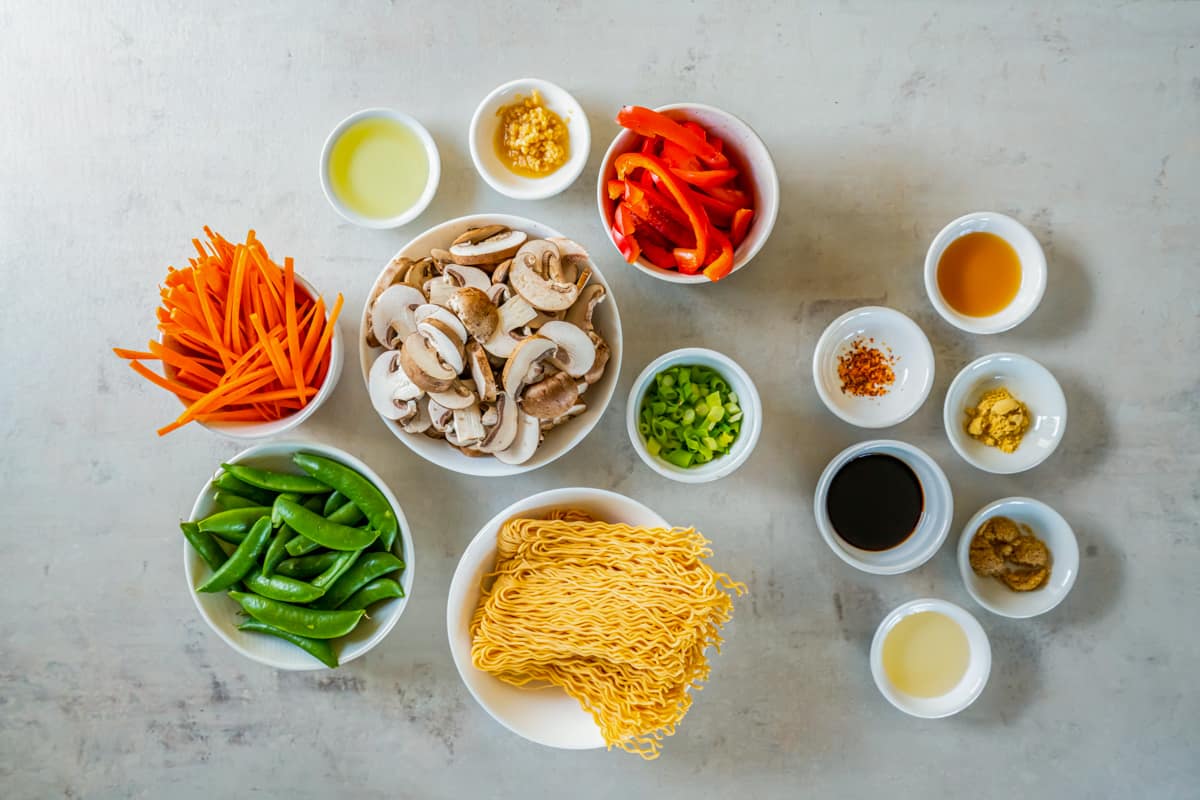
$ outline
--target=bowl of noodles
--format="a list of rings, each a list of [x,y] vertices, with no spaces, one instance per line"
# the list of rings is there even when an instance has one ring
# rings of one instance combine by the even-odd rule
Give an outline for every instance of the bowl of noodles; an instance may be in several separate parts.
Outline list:
[[[708,566],[709,542],[692,528],[674,528],[648,507],[620,494],[591,488],[566,488],[539,493],[511,505],[489,520],[466,548],[450,585],[446,625],[455,665],[472,696],[497,722],[532,742],[563,749],[620,748],[648,759],[658,757],[664,738],[672,734],[692,703],[692,691],[709,677],[708,650],[721,642],[720,629],[733,615],[733,596],[745,587]]]

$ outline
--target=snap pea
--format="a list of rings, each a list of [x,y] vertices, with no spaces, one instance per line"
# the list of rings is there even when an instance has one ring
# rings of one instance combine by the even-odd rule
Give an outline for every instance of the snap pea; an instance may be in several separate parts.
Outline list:
[[[365,612],[361,610],[347,611],[336,611],[309,609],[274,600],[253,594],[231,591],[228,595],[241,605],[244,611],[257,620],[290,633],[316,639],[332,639],[348,634],[354,629]]]
[[[361,512],[351,501],[347,501],[331,514],[325,515],[328,521],[345,525],[354,526],[364,518]],[[293,556],[305,555],[319,549],[322,545],[306,537],[298,536],[287,546],[288,553]]]
[[[329,641],[300,636],[264,623],[256,619],[249,619],[238,626],[238,630],[267,634],[292,643],[314,657],[327,666],[335,669],[339,663],[331,645]]]
[[[217,488],[246,498],[254,501],[260,505],[269,505],[273,502],[275,493],[252,486],[238,479],[228,472],[223,472],[213,481],[213,485]]]
[[[401,585],[395,580],[388,578],[378,578],[368,583],[353,594],[338,607],[342,610],[366,609],[373,604],[382,600],[404,597],[404,591]]]
[[[358,550],[372,543],[378,536],[377,532],[368,528],[354,528],[327,520],[323,517],[283,497],[276,499],[274,508],[279,514],[280,518],[300,534],[330,549],[349,551]]]
[[[235,493],[223,490],[219,490],[214,493],[214,502],[223,509],[229,509],[250,507],[254,507],[260,505],[257,501],[242,496]]]
[[[392,554],[384,552],[368,553],[363,556],[325,591],[323,596],[313,604],[313,608],[326,609],[335,609],[357,591],[371,581],[404,568],[404,562]]]
[[[331,487],[314,477],[277,472],[247,466],[240,464],[221,464],[224,470],[243,482],[262,489],[277,492],[293,492],[303,494],[325,493],[331,491]]]
[[[326,589],[339,579],[344,573],[350,569],[362,554],[362,550],[348,551],[339,553],[339,558],[332,563],[326,570],[311,581],[316,586]]]
[[[224,551],[211,534],[201,531],[195,522],[180,522],[180,528],[186,539],[213,571],[218,570],[228,557]]]
[[[229,588],[246,576],[255,566],[266,545],[271,533],[270,518],[263,515],[255,524],[231,556],[204,582],[196,590],[202,592],[215,592]]]
[[[215,513],[199,521],[199,530],[215,534],[244,534],[252,528],[261,517],[270,516],[272,508],[264,506],[252,506],[226,510]]]
[[[311,476],[345,495],[362,511],[370,522],[371,527],[378,531],[385,545],[390,549],[399,531],[398,521],[393,510],[381,491],[366,478],[355,471],[335,461],[309,453],[298,453],[293,456],[293,462]]]
[[[294,493],[283,493],[276,496],[275,500],[272,505],[271,514],[272,527],[278,527],[282,525],[283,521],[279,510],[278,503],[279,499],[283,498],[293,502],[300,502],[301,495]]]
[[[295,603],[309,603],[322,597],[326,590],[314,586],[309,583],[292,578],[278,575],[264,577],[260,570],[251,570],[242,580],[247,589],[257,594],[271,599]]]
[[[286,559],[277,565],[275,572],[280,575],[296,578],[310,578],[321,574],[341,558],[343,554],[337,551],[325,551],[327,552]]]
[[[264,577],[271,577],[276,567],[287,555],[286,547],[296,535],[293,529],[286,525],[282,525],[277,529],[264,557],[262,567],[262,573]]]
[[[329,496],[326,500],[321,512],[323,516],[328,517],[334,511],[339,508],[349,499],[339,491],[335,490]]]

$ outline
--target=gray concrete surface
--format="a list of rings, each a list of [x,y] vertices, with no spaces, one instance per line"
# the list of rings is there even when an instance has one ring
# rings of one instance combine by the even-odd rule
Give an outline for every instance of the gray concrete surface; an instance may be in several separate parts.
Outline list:
[[[3,2],[0,10],[0,351],[3,356],[0,571],[0,795],[9,798],[84,797],[913,797],[1196,797],[1200,776],[1198,509],[1200,126],[1200,5],[1189,3],[1058,4],[561,2],[557,4]],[[528,214],[569,232],[596,252],[625,318],[626,364],[617,397],[593,434],[555,466],[513,479],[484,481],[446,473],[415,459],[376,420],[351,360],[334,397],[299,433],[350,450],[376,467],[404,501],[421,557],[415,595],[395,631],[371,656],[333,674],[282,674],[241,659],[204,626],[187,596],[176,523],[215,464],[241,448],[200,429],[154,437],[176,406],[110,355],[111,345],[139,346],[152,333],[156,283],[206,223],[234,237],[250,227],[319,286],[347,294],[349,332],[375,273],[408,237],[445,218],[483,209]],[[721,566],[750,583],[710,682],[660,760],[649,765],[619,752],[557,752],[523,742],[490,720],[459,683],[444,638],[445,592],[459,553],[484,520],[520,496],[570,484],[620,490],[710,534]],[[924,446],[947,469],[956,494],[956,528],[987,500],[1018,493],[1046,499],[1076,525],[1083,555],[1080,580],[1063,607],[1034,621],[1002,621],[973,605],[957,577],[951,546],[915,573],[882,579],[854,572],[829,553],[811,522],[811,488],[829,456],[872,434],[843,425],[822,407],[809,381],[812,345],[829,319],[864,302],[896,306],[921,322],[937,351],[937,386],[919,414],[886,434]],[[597,223],[592,182],[620,103],[710,102],[750,120],[771,148],[782,176],[783,206],[773,237],[753,267],[720,286],[686,290],[650,280],[621,264]],[[639,463],[624,435],[624,393],[643,364],[666,349],[693,343],[722,348],[750,369],[766,400],[766,434],[750,462],[731,478],[703,488],[666,483]],[[978,208],[1011,212],[1037,232],[1050,258],[1049,289],[1040,311],[1012,334],[966,337],[939,321],[924,297],[919,269],[928,240],[950,218]],[[1063,448],[1033,473],[995,478],[971,469],[952,452],[941,429],[940,402],[955,371],[975,356],[1000,349],[1024,352],[1046,363],[1064,384],[1072,415]],[[378,103],[413,112],[435,133],[445,162],[441,189],[429,211],[403,230],[370,233],[339,222],[319,193],[315,162],[325,134],[347,112]],[[476,102],[496,84],[525,74],[553,79],[577,93],[594,126],[590,167],[568,193],[545,202],[512,202],[490,191],[469,164],[465,131]],[[923,723],[896,713],[874,690],[865,659],[872,630],[889,607],[922,594],[944,597],[975,610],[991,637],[995,666],[984,696],[959,718]]]

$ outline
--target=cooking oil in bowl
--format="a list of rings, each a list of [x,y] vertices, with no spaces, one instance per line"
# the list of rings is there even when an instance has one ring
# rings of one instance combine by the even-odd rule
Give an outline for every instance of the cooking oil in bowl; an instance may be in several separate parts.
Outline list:
[[[958,313],[972,317],[988,317],[1005,309],[1015,298],[1021,286],[1022,275],[1021,262],[1013,246],[1003,238],[993,233],[977,231],[968,233],[950,243],[940,257],[937,267],[937,286],[947,304]]]
[[[430,164],[424,142],[412,129],[396,120],[385,117],[368,117],[353,123],[337,139],[330,152],[328,167],[329,183],[338,200],[349,210],[363,217],[378,220],[390,219],[402,215],[419,202],[429,180]]]
[[[885,674],[896,690],[912,697],[926,698],[941,697],[955,688],[966,674],[970,659],[970,648],[966,634],[961,626],[947,615],[934,611],[922,611],[904,616],[888,632],[882,648],[882,663]]]

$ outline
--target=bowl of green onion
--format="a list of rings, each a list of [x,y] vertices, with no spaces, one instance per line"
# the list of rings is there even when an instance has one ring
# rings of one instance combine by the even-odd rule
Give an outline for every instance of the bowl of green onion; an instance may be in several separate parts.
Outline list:
[[[734,472],[752,453],[761,432],[762,407],[760,398],[751,377],[735,361],[720,353],[706,348],[684,348],[667,353],[652,361],[635,380],[627,405],[627,429],[635,450],[650,468],[667,478],[684,483],[704,483],[722,478]]]

